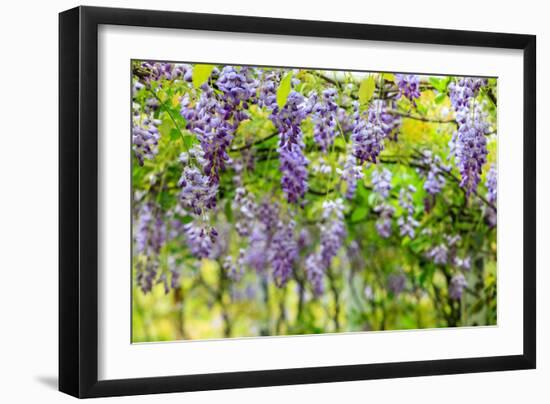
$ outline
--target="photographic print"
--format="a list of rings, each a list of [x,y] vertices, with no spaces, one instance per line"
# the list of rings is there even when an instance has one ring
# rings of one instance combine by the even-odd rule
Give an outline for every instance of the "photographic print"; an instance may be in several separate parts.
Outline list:
[[[497,325],[497,78],[425,74],[421,72],[387,72],[134,60],[130,61],[132,140],[132,343],[149,342],[481,326]]]

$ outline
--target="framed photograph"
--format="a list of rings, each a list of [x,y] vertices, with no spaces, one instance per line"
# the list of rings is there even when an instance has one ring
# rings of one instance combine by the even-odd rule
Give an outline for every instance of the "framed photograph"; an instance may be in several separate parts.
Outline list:
[[[525,35],[157,11],[80,7],[60,13],[60,109],[60,260],[59,389],[77,398],[342,381],[535,368],[535,259],[536,36]]]

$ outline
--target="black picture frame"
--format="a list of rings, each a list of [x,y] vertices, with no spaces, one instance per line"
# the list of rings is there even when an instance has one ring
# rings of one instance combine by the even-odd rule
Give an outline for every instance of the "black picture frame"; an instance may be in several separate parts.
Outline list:
[[[536,36],[526,35],[373,25],[175,12],[87,7],[78,7],[59,14],[59,293],[59,390],[79,398],[284,385],[494,371],[536,368],[536,107]],[[98,28],[99,24],[218,31],[413,43],[519,49],[523,51],[524,68],[523,111],[524,172],[523,207],[523,353],[519,355],[405,362],[190,375],[99,381],[98,376],[98,81]]]

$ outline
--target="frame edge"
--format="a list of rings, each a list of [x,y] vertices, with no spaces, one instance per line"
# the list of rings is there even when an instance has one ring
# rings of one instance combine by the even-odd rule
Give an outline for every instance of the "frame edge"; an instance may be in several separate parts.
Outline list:
[[[78,224],[79,204],[78,196],[79,178],[78,140],[80,111],[79,110],[79,87],[80,83],[79,66],[79,58],[80,8],[73,8],[59,14],[58,24],[59,32],[59,86],[58,90],[59,96],[59,233],[59,338],[58,369],[59,375],[58,386],[59,390],[75,397],[79,397],[79,376],[80,372],[79,349],[79,270],[78,259],[79,251],[78,234],[79,228]]]

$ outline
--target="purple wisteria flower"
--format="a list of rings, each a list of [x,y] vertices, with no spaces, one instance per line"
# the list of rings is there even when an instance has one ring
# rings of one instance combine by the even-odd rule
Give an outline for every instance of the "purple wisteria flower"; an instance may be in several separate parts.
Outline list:
[[[305,262],[305,272],[308,280],[312,287],[313,292],[316,297],[321,296],[324,292],[324,277],[325,271],[321,262],[321,257],[316,253],[308,256]]]
[[[257,216],[259,221],[264,225],[267,232],[274,232],[279,221],[279,213],[280,207],[278,203],[265,199],[259,204]]]
[[[461,78],[457,81],[449,82],[448,89],[449,95],[453,108],[458,111],[464,108],[469,108],[472,100],[476,95],[480,88],[487,85],[487,80],[479,78]]]
[[[299,233],[297,242],[298,246],[299,249],[302,250],[310,246],[312,242],[311,234],[310,233],[306,228],[302,228]]]
[[[338,107],[336,113],[336,118],[339,125],[341,129],[344,133],[347,133],[353,130],[354,126],[354,121],[352,117],[344,108]]]
[[[233,210],[235,213],[235,228],[238,234],[242,237],[246,237],[250,235],[252,225],[253,225],[256,215],[257,205],[250,194],[242,187],[238,187],[235,192],[235,196],[232,203]]]
[[[448,261],[449,250],[445,244],[441,244],[434,247],[433,247],[427,252],[426,257],[432,260],[435,264],[442,265],[446,265]]]
[[[301,122],[306,118],[309,108],[306,101],[302,95],[292,90],[287,99],[285,106],[281,109],[275,105],[270,117],[279,132],[279,145],[278,149],[280,164],[280,169],[282,174],[281,181],[281,185],[286,196],[289,203],[298,203],[304,196],[308,188],[307,176],[308,178],[307,166],[309,162],[304,153],[304,148],[303,135],[301,127]]]
[[[325,153],[332,144],[337,133],[337,117],[336,115],[338,107],[335,101],[336,100],[337,92],[335,88],[324,89],[320,100],[315,100],[312,109],[312,120],[314,125],[313,132],[314,140],[319,146],[322,151]]]
[[[383,140],[385,135],[380,125],[378,125],[369,119],[365,119],[359,112],[359,105],[356,101],[354,104],[354,127],[350,137],[352,144],[352,151],[354,156],[358,159],[361,164],[367,161],[376,163],[378,156],[383,148]]]
[[[272,120],[279,132],[279,148],[285,148],[292,144],[303,145],[302,132],[300,125],[302,121],[306,118],[309,110],[308,101],[299,93],[295,91],[291,91],[288,96],[286,103],[283,108],[280,109],[276,106],[271,116]]]
[[[240,280],[244,274],[243,268],[245,251],[246,250],[242,249],[239,251],[239,255],[236,260],[230,255],[225,256],[223,260],[222,266],[226,274],[229,279],[236,282]]]
[[[459,300],[462,298],[464,290],[468,285],[464,275],[459,273],[453,276],[450,281],[449,288],[449,297],[454,300]]]
[[[171,256],[169,256],[167,260],[169,271],[171,276],[170,281],[169,288],[173,289],[177,288],[180,284],[181,273],[181,269],[177,265],[175,257]]]
[[[276,286],[281,287],[285,286],[292,274],[293,268],[298,256],[298,250],[297,243],[294,237],[295,223],[291,221],[287,223],[280,221],[277,230],[274,235],[270,247],[270,257],[273,270],[273,278]]]
[[[395,76],[399,92],[397,98],[403,96],[409,99],[414,104],[414,100],[420,97],[420,87],[419,76],[415,75],[396,74]]]
[[[192,81],[192,67],[187,64],[183,64],[160,62],[155,62],[143,61],[138,69],[139,77],[147,86],[153,81],[158,82],[161,86],[163,80],[171,80],[182,79],[183,81],[190,82]]]
[[[487,193],[486,197],[489,202],[496,205],[497,197],[497,170],[494,164],[492,164],[487,174],[486,181]]]
[[[416,188],[410,184],[409,186],[400,190],[399,201],[400,206],[402,207],[404,211],[403,215],[399,217],[397,223],[400,228],[400,236],[407,236],[412,239],[415,237],[415,229],[419,226],[419,222],[414,219],[415,208],[413,202],[412,194],[416,192]]]
[[[460,185],[466,190],[466,194],[469,195],[476,190],[479,183],[483,165],[486,161],[487,152],[487,141],[485,136],[489,133],[489,125],[487,121],[487,115],[483,110],[481,104],[475,102],[475,97],[480,88],[488,83],[485,79],[463,78],[455,82],[450,83],[448,87],[451,102],[456,112],[456,120],[458,127],[450,142],[451,153],[455,156],[456,163],[461,175]]]
[[[343,243],[346,233],[346,229],[344,221],[344,205],[342,199],[339,198],[332,201],[331,200],[323,202],[323,214],[322,216],[324,221],[320,228],[321,239],[320,242],[320,254],[321,262],[325,268],[329,268],[333,259],[337,254]]]
[[[147,202],[141,204],[138,214],[137,226],[135,234],[135,251],[139,254],[143,254],[149,256],[153,256],[158,254],[166,239],[166,227],[161,214],[160,207],[151,202]]]
[[[375,226],[378,233],[382,238],[389,238],[392,233],[392,219],[395,212],[395,208],[387,203],[385,201],[384,203],[377,205],[374,209],[375,212],[379,214],[379,218],[376,221]]]
[[[223,92],[227,102],[233,107],[235,107],[242,103],[243,109],[248,109],[248,104],[252,102],[256,102],[256,94],[259,84],[259,82],[252,75],[252,71],[250,68],[246,67],[237,68],[232,66],[225,66],[222,70],[216,83],[217,87]]]
[[[244,255],[243,262],[251,268],[253,268],[257,273],[263,273],[267,265],[268,254],[266,253],[269,248],[269,240],[270,238],[263,224],[256,222],[255,226],[252,229],[249,239],[248,247]]]
[[[379,196],[382,201],[374,207],[374,210],[379,216],[375,224],[376,229],[381,238],[389,238],[392,233],[392,219],[396,209],[385,200],[389,197],[392,187],[391,183],[392,179],[392,175],[390,171],[384,168],[383,169],[373,170],[371,177],[372,177],[373,191]]]
[[[181,114],[187,121],[187,129],[194,133],[199,141],[204,154],[205,164],[203,168],[204,172],[210,179],[212,183],[218,183],[220,173],[231,160],[228,154],[227,150],[232,141],[235,128],[229,120],[228,112],[222,102],[219,101],[214,92],[207,84],[204,84],[199,98],[195,103],[190,99],[189,94],[183,97],[181,103]]]
[[[426,179],[423,188],[431,195],[436,195],[440,193],[446,182],[444,175],[444,173],[450,171],[450,167],[443,165],[441,158],[437,155],[433,154],[431,150],[424,150],[422,154],[421,162],[428,168],[421,170],[421,173],[425,175]]]
[[[485,221],[490,228],[494,228],[497,224],[497,214],[496,210],[491,207],[484,207],[484,211]]]
[[[258,105],[266,108],[271,111],[277,107],[277,99],[276,95],[278,86],[282,75],[282,71],[276,70],[268,71],[262,70],[261,75],[261,79],[258,90]]]
[[[469,256],[463,257],[454,256],[454,265],[458,268],[464,271],[469,271],[471,268],[471,259]]]
[[[282,174],[281,181],[281,185],[283,190],[286,195],[288,202],[293,203],[299,202],[304,196],[308,188],[308,174],[307,169],[308,161],[303,152],[303,147],[297,144],[291,143],[284,147],[280,147],[279,151],[280,169]]]
[[[228,149],[233,139],[235,131],[241,122],[249,117],[246,111],[248,104],[256,101],[256,91],[258,84],[251,74],[251,70],[247,68],[238,68],[227,66],[222,69],[216,83],[222,94],[218,94],[205,82],[201,87],[201,92],[198,100],[192,100],[189,93],[181,99],[181,114],[187,121],[187,128],[197,136],[204,154],[205,164],[203,168],[204,172],[210,179],[212,183],[218,183],[220,174],[231,161],[228,153]]]
[[[216,197],[219,185],[211,183],[210,179],[201,173],[198,168],[190,166],[185,166],[177,185],[181,188],[180,195],[180,201],[183,207],[187,208],[193,213],[197,215],[203,214],[206,210],[214,208],[216,204]]]
[[[368,119],[371,124],[372,125],[380,128],[385,137],[389,138],[391,134],[397,130],[401,124],[401,117],[397,115],[392,114],[388,109],[388,103],[380,99],[376,99],[372,101],[368,111]],[[389,104],[392,105],[396,102],[390,100]]]
[[[160,138],[160,133],[157,126],[161,124],[161,121],[154,119],[152,113],[145,115],[140,111],[140,107],[137,103],[133,103],[132,132],[132,141],[134,153],[140,166],[143,166],[145,159],[152,160],[158,152],[158,145]]]
[[[208,258],[213,256],[214,246],[217,240],[218,234],[217,230],[206,225],[189,222],[184,227],[184,231],[186,238],[187,244],[192,254],[197,258]]]
[[[389,275],[387,283],[387,286],[390,291],[393,295],[397,296],[405,290],[406,282],[406,277],[404,273],[394,273]]]
[[[388,198],[390,191],[392,187],[391,183],[392,179],[392,174],[388,169],[384,168],[379,170],[373,170],[371,178],[372,178],[373,190],[378,194],[384,199]]]
[[[352,199],[354,198],[358,183],[358,181],[364,177],[364,174],[362,165],[358,164],[357,160],[351,153],[347,153],[343,168],[344,169],[337,168],[337,172],[341,177],[342,181],[346,184],[346,190],[345,195],[347,199]]]
[[[368,161],[376,163],[379,155],[384,147],[384,139],[390,136],[400,124],[400,119],[392,114],[388,112],[386,104],[383,100],[373,100],[368,110],[366,119],[360,112],[358,102],[353,103],[354,112],[353,116],[354,122],[354,127],[350,138],[352,142],[352,151],[354,156],[358,158],[361,163]]]
[[[145,202],[139,207],[134,240],[134,254],[143,256],[143,259],[138,259],[136,263],[136,279],[137,283],[144,293],[149,292],[152,288],[155,279],[157,275],[159,266],[158,257],[160,251],[166,240],[166,227],[160,211],[160,207],[150,202]]]
[[[486,162],[486,157],[488,153],[486,135],[489,131],[489,125],[486,120],[487,115],[478,104],[470,109],[465,108],[457,112],[457,117],[458,129],[453,136],[450,143],[451,150],[455,156],[458,168],[461,174],[461,180],[460,185],[466,189],[467,196],[476,190],[481,178],[482,167]]]

